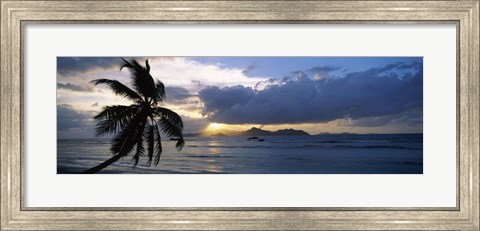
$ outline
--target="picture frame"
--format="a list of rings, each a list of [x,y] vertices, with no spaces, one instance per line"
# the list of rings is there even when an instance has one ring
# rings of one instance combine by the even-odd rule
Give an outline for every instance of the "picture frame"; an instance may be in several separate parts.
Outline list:
[[[479,1],[282,1],[11,1],[1,0],[1,127],[1,230],[218,230],[418,230],[480,230],[479,182],[480,122],[479,94],[480,90],[479,39]],[[313,23],[346,24],[434,24],[447,22],[457,24],[457,99],[458,152],[457,161],[457,208],[334,208],[243,208],[229,207],[207,208],[38,208],[29,209],[23,205],[23,146],[24,142],[23,127],[23,60],[24,52],[22,27],[28,23],[59,23],[64,24],[117,23],[147,24],[152,23],[188,24],[222,23],[226,24],[245,23],[285,23],[290,24]]]

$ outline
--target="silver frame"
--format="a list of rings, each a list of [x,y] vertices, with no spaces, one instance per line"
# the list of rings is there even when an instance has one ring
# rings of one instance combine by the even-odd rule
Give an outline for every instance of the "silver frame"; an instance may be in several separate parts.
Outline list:
[[[1,119],[0,123],[1,141],[0,151],[1,155],[1,230],[33,229],[38,230],[109,230],[194,229],[248,229],[252,230],[307,229],[321,230],[326,229],[387,229],[430,230],[434,229],[479,230],[479,115],[479,1],[265,1],[96,1],[87,2],[75,1],[33,1],[29,2],[1,0],[1,64],[0,99]],[[28,208],[23,205],[23,89],[22,85],[23,67],[23,27],[30,23],[149,23],[195,24],[214,23],[346,23],[352,24],[379,23],[386,24],[453,23],[457,26],[457,207],[449,208],[216,208]]]

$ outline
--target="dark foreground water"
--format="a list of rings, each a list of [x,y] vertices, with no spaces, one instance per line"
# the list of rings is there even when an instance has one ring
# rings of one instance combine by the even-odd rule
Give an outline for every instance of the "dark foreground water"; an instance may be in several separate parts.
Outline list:
[[[204,174],[209,173],[244,174],[423,174],[423,134],[417,134],[391,135],[330,135],[308,136],[266,136],[264,142],[249,140],[245,137],[186,137],[186,144],[182,152],[177,152],[174,148],[175,141],[163,141],[163,153],[159,166],[145,167],[146,157],[135,167],[129,155],[98,173],[116,174],[121,173],[160,174],[171,173],[175,174],[192,173]],[[57,145],[57,174],[77,173],[94,166],[111,157],[109,140],[101,139],[93,139],[63,140],[59,139]]]

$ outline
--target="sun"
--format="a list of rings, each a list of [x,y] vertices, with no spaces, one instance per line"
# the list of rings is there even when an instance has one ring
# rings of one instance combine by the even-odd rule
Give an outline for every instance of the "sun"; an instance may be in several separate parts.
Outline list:
[[[212,131],[218,130],[224,127],[224,124],[216,123],[210,123],[207,128],[207,130]]]

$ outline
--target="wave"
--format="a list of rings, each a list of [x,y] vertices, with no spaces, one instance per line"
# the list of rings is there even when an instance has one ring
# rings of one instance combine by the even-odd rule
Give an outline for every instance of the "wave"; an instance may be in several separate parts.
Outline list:
[[[391,141],[387,140],[323,140],[319,141],[315,141],[315,143],[391,143]]]
[[[331,144],[342,143],[422,143],[422,140],[299,140],[297,141],[270,141],[269,143],[296,143],[324,143],[328,144],[333,143]]]
[[[211,155],[186,155],[187,157],[200,158],[218,158],[223,156],[217,154],[213,154]]]
[[[217,145],[187,145],[187,147],[198,148],[213,148],[236,149],[273,149],[277,148],[284,149],[288,149],[311,148],[355,148],[378,149],[423,149],[423,147],[408,146],[394,145],[350,145],[346,144],[344,145],[340,144],[336,145],[329,145],[307,144],[301,145],[275,145],[271,146],[261,145],[256,146],[250,145],[251,146],[237,145],[233,146]]]
[[[336,145],[336,147],[349,148],[357,148],[376,149],[407,149],[420,150],[424,148],[422,147],[413,147],[394,145]]]

